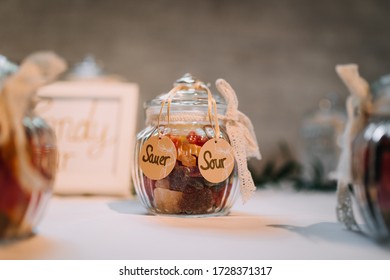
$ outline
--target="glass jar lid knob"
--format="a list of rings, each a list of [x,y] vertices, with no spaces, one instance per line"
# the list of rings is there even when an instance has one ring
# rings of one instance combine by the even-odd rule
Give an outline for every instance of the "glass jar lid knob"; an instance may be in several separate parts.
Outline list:
[[[196,84],[200,84],[205,86],[209,86],[210,85],[206,85],[203,81],[201,81],[195,77],[191,74],[190,73],[186,73],[180,78],[175,81],[174,86],[181,85],[187,85],[188,87],[192,87]]]

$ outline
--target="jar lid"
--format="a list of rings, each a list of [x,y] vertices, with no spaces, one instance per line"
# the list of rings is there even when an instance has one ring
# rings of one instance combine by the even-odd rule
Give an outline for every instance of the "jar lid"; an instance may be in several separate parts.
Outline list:
[[[173,86],[183,85],[185,88],[177,91],[172,99],[171,104],[171,111],[207,111],[208,107],[208,91],[204,88],[210,86],[193,76],[189,73],[187,73],[174,82]],[[164,93],[145,103],[144,106],[145,109],[153,108],[160,109],[162,102],[168,98],[168,93]],[[224,99],[218,94],[213,93],[212,95],[216,102],[217,106],[218,113],[223,114],[226,109],[226,103]]]
[[[372,83],[371,87],[374,94],[374,95],[378,95],[388,93],[390,96],[390,74],[387,74],[380,77],[380,78]]]
[[[380,114],[386,114],[386,115],[390,114],[390,74],[388,74],[381,77],[376,81],[372,83],[371,87],[373,95],[373,113]]]
[[[88,54],[70,70],[68,74],[66,75],[65,80],[77,81],[96,82],[94,81],[101,82],[120,82],[126,80],[121,77],[117,75],[114,75],[105,71],[104,66],[102,62],[98,60],[96,60],[94,56],[90,54]]]
[[[84,57],[82,61],[76,64],[71,71],[69,75],[70,77],[77,78],[95,78],[101,76],[105,74],[102,67],[100,63],[98,63],[94,57],[94,56],[90,55],[90,54],[85,57]]]
[[[18,66],[7,59],[8,58],[0,54],[0,79],[1,79],[16,72],[18,70]]]

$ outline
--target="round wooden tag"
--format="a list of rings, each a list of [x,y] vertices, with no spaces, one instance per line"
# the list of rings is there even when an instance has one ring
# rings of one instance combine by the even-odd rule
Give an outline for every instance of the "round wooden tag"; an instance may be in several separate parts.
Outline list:
[[[139,157],[139,163],[142,170],[145,175],[149,178],[155,180],[159,180],[168,176],[173,169],[176,163],[177,153],[176,148],[174,144],[169,137],[163,136],[162,137],[156,136],[151,136],[143,145]]]
[[[218,183],[223,181],[227,179],[230,175],[234,167],[234,156],[232,148],[230,144],[226,140],[222,139],[211,139],[202,146],[199,155],[198,162],[198,166],[201,173],[204,178],[210,182],[214,183]]]

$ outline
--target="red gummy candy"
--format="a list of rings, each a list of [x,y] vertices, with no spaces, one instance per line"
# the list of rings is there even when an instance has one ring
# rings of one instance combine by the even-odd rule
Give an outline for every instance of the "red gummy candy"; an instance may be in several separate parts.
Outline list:
[[[191,131],[186,137],[188,142],[191,144],[196,144],[197,142],[198,136],[195,131]]]

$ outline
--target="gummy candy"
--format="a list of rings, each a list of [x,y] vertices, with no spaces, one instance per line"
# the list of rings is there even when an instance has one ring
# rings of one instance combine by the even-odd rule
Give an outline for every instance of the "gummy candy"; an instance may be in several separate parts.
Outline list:
[[[156,205],[156,206],[161,212],[166,213],[176,214],[181,212],[180,204],[182,199],[183,194],[182,192],[174,191],[168,189],[162,188],[156,188],[154,191],[154,197]]]

